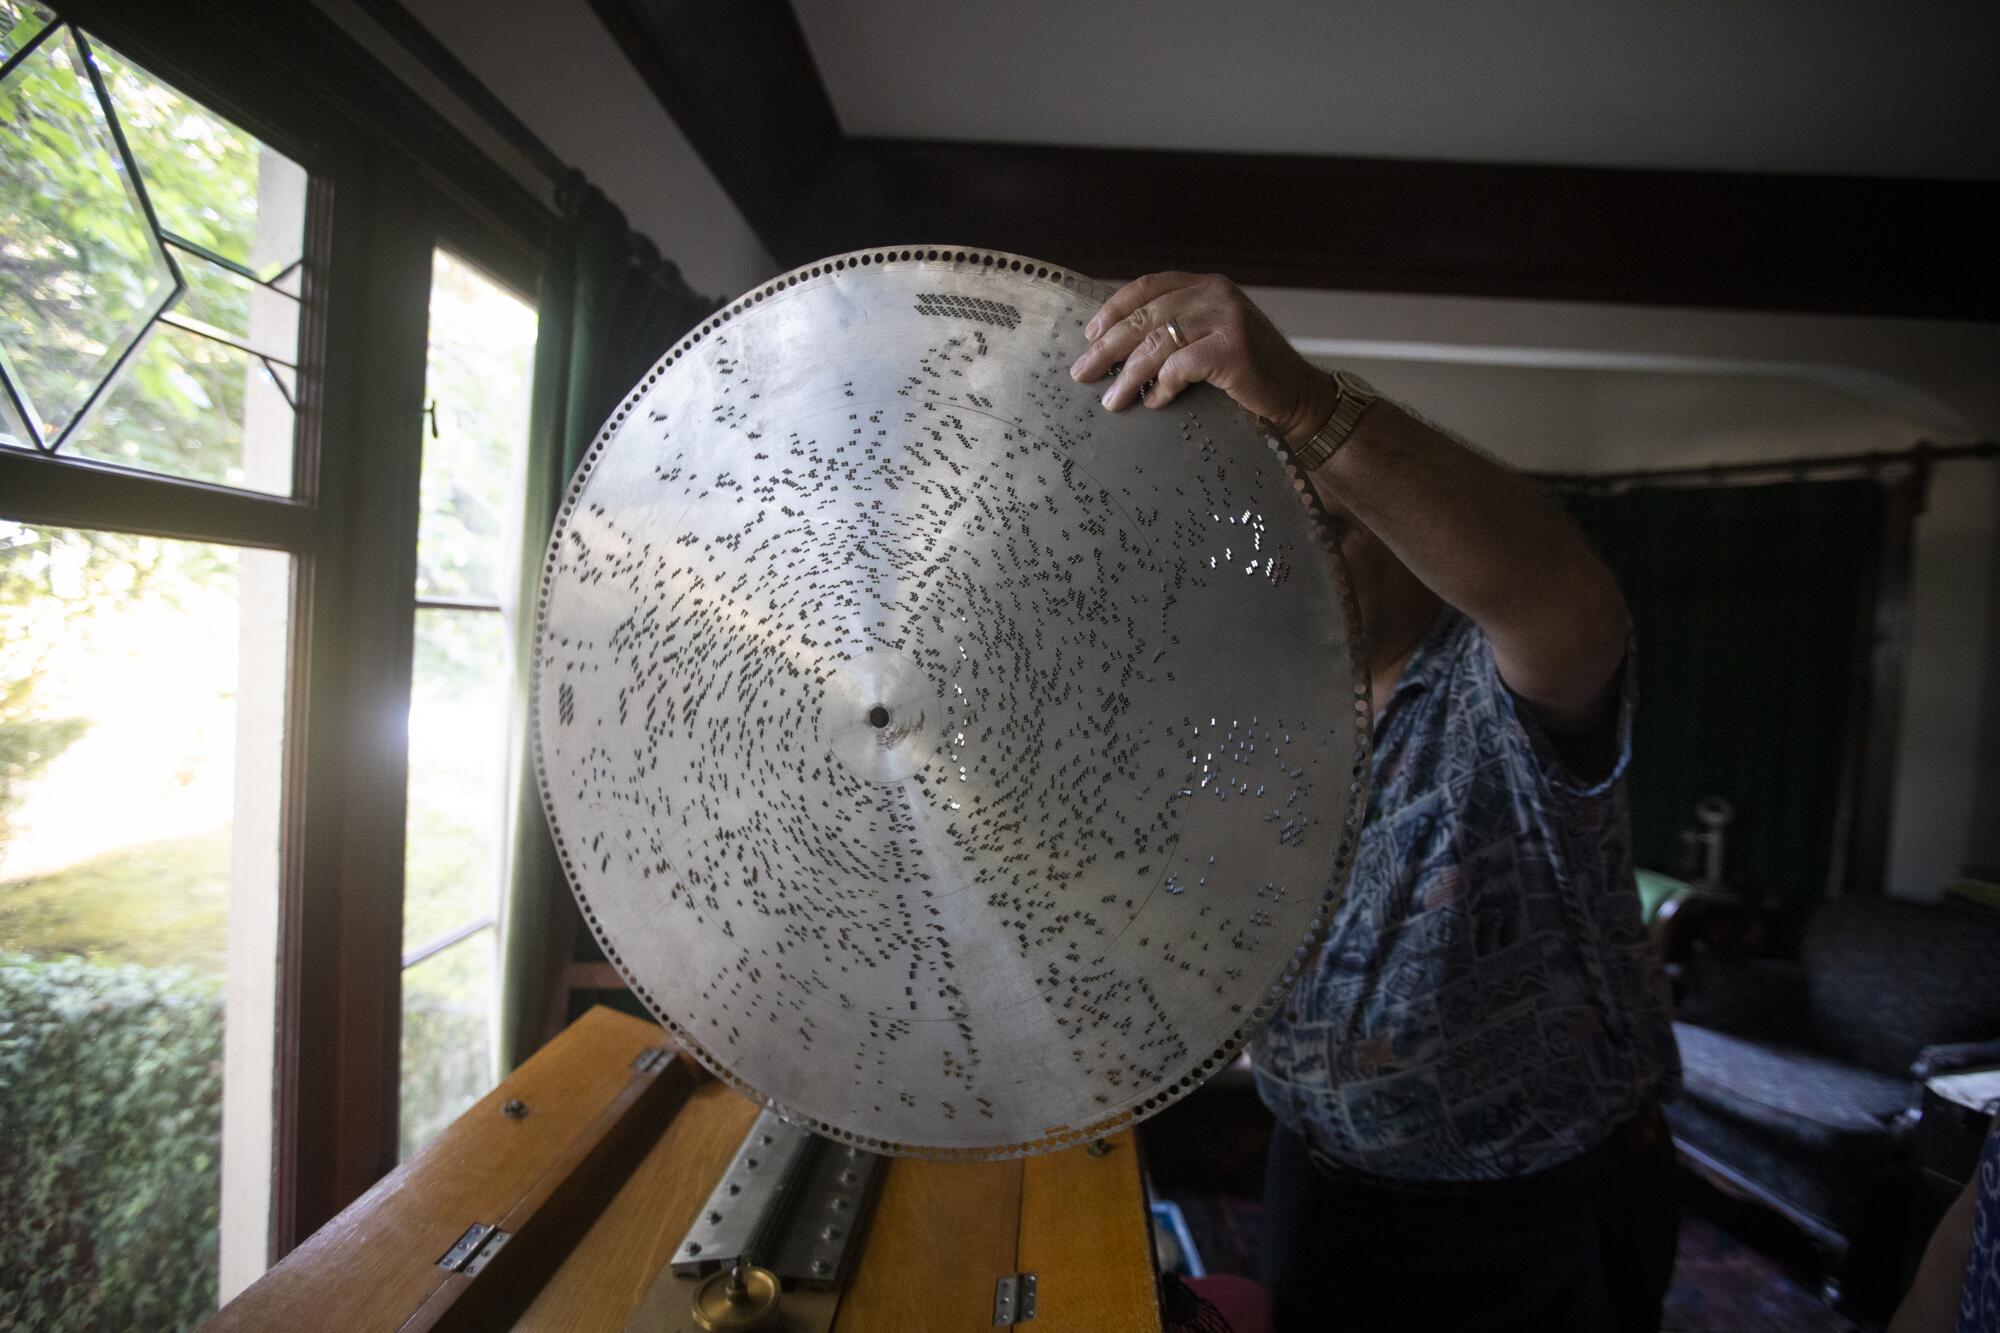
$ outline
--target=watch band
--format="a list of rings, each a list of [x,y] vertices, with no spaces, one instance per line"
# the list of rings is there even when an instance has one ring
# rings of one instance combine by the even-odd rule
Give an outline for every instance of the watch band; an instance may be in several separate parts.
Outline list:
[[[1293,462],[1303,471],[1309,473],[1324,464],[1350,438],[1364,412],[1381,397],[1367,382],[1343,370],[1335,375],[1337,398],[1331,415],[1305,443],[1292,452]]]

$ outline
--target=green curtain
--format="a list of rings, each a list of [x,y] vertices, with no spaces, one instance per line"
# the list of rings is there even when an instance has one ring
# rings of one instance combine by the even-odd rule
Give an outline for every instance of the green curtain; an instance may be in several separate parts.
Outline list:
[[[528,727],[533,618],[545,541],[576,467],[610,412],[659,357],[715,304],[696,295],[594,187],[573,176],[558,189],[559,216],[545,257],[538,299],[539,323],[534,368],[519,596],[516,681],[512,705],[517,741],[512,754],[509,879],[501,939],[502,979],[497,1048],[502,1073],[529,1055],[539,1042],[550,930],[559,911],[573,911],[536,788]]]
[[[1768,485],[1641,489],[1613,495],[1572,494],[1562,497],[1616,574],[1631,606],[1638,643],[1634,756],[1629,782],[1638,864],[1671,872],[1680,864],[1682,831],[1695,826],[1694,805],[1711,794],[1729,799],[1737,815],[1727,834],[1726,869],[1731,882],[1758,899],[1774,901],[1781,939],[1825,896],[1839,832],[1839,806],[1850,760],[1882,528],[1884,490],[1874,480],[1835,480]]]

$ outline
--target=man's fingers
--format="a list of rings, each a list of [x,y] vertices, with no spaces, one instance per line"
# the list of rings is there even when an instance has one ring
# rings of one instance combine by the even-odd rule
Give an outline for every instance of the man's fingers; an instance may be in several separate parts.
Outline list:
[[[1136,308],[1110,325],[1077,360],[1071,368],[1072,377],[1081,382],[1093,382],[1120,361],[1128,362],[1143,348],[1159,339],[1169,340],[1162,355],[1173,350],[1166,326],[1170,320],[1186,322],[1188,297],[1181,289],[1173,289]],[[1183,327],[1183,337],[1191,337]]]
[[[1143,276],[1128,283],[1112,295],[1086,325],[1086,337],[1096,340],[1120,321],[1128,319],[1142,307],[1172,291],[1197,281],[1194,275],[1180,272],[1162,272]]]
[[[1084,383],[1093,382],[1126,358],[1143,336],[1129,320],[1122,320],[1112,326],[1109,333],[1096,339],[1073,364],[1069,371],[1073,378]]]
[[[1124,286],[1105,303],[1085,327],[1094,341],[1070,368],[1073,379],[1093,383],[1117,366],[1118,374],[1102,396],[1105,407],[1116,412],[1140,400],[1158,408],[1175,400],[1192,382],[1214,382],[1251,410],[1268,410],[1261,400],[1271,395],[1255,391],[1245,398],[1244,374],[1256,368],[1242,360],[1246,352],[1245,319],[1255,315],[1237,289],[1223,279],[1173,272],[1149,275]],[[1168,331],[1170,321],[1179,338]]]
[[[1178,272],[1148,275],[1119,289],[1087,323],[1093,342],[1070,368],[1074,380],[1093,383],[1117,367],[1119,373],[1103,394],[1104,406],[1116,412],[1142,399],[1156,408],[1175,401],[1190,383],[1207,381],[1247,411],[1271,420],[1287,438],[1309,427],[1308,418],[1326,419],[1320,409],[1330,410],[1326,376],[1302,360],[1236,286],[1218,275],[1200,276]],[[1181,337],[1177,341],[1166,331],[1170,320]]]
[[[1156,376],[1160,368],[1178,348],[1164,326],[1164,318],[1161,327],[1143,337],[1125,358],[1123,368],[1103,397],[1104,406],[1114,411],[1122,409],[1138,399],[1142,388]]]
[[[1218,367],[1217,362],[1223,350],[1224,340],[1214,334],[1198,339],[1171,353],[1160,365],[1154,377],[1156,384],[1145,400],[1149,407],[1160,408],[1172,402],[1191,384],[1205,382]]]
[[[1147,275],[1122,286],[1086,324],[1086,334],[1093,342],[1071,367],[1071,376],[1081,382],[1093,382],[1120,361],[1125,360],[1142,339],[1173,317],[1171,309],[1180,299],[1181,291],[1198,281],[1194,275],[1174,272]]]

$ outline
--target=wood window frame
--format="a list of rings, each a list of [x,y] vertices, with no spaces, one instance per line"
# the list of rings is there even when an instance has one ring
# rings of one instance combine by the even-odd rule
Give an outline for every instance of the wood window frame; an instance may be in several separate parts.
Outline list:
[[[61,16],[303,165],[309,173],[294,496],[274,497],[73,459],[0,449],[0,518],[29,523],[104,529],[283,550],[292,556],[281,857],[271,1259],[283,1256],[396,1164],[403,847],[423,400],[433,251],[441,245],[532,299],[554,213],[306,0],[240,6],[224,0],[53,0]]]

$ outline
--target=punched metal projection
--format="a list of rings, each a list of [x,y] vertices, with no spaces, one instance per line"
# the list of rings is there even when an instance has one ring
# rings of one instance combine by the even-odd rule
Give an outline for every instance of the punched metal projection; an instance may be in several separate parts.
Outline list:
[[[1344,884],[1361,812],[1368,732],[1351,603],[1326,530],[1275,447],[1221,394],[1199,387],[1168,408],[1111,414],[1066,373],[1106,288],[1049,265],[979,249],[912,247],[844,255],[790,273],[734,302],[672,349],[617,410],[580,468],[549,545],[538,612],[534,689],[536,762],[551,826],[586,920],[640,998],[709,1066],[749,1095],[822,1133],[884,1152],[997,1157],[1056,1148],[1159,1110],[1227,1062],[1300,974]]]

